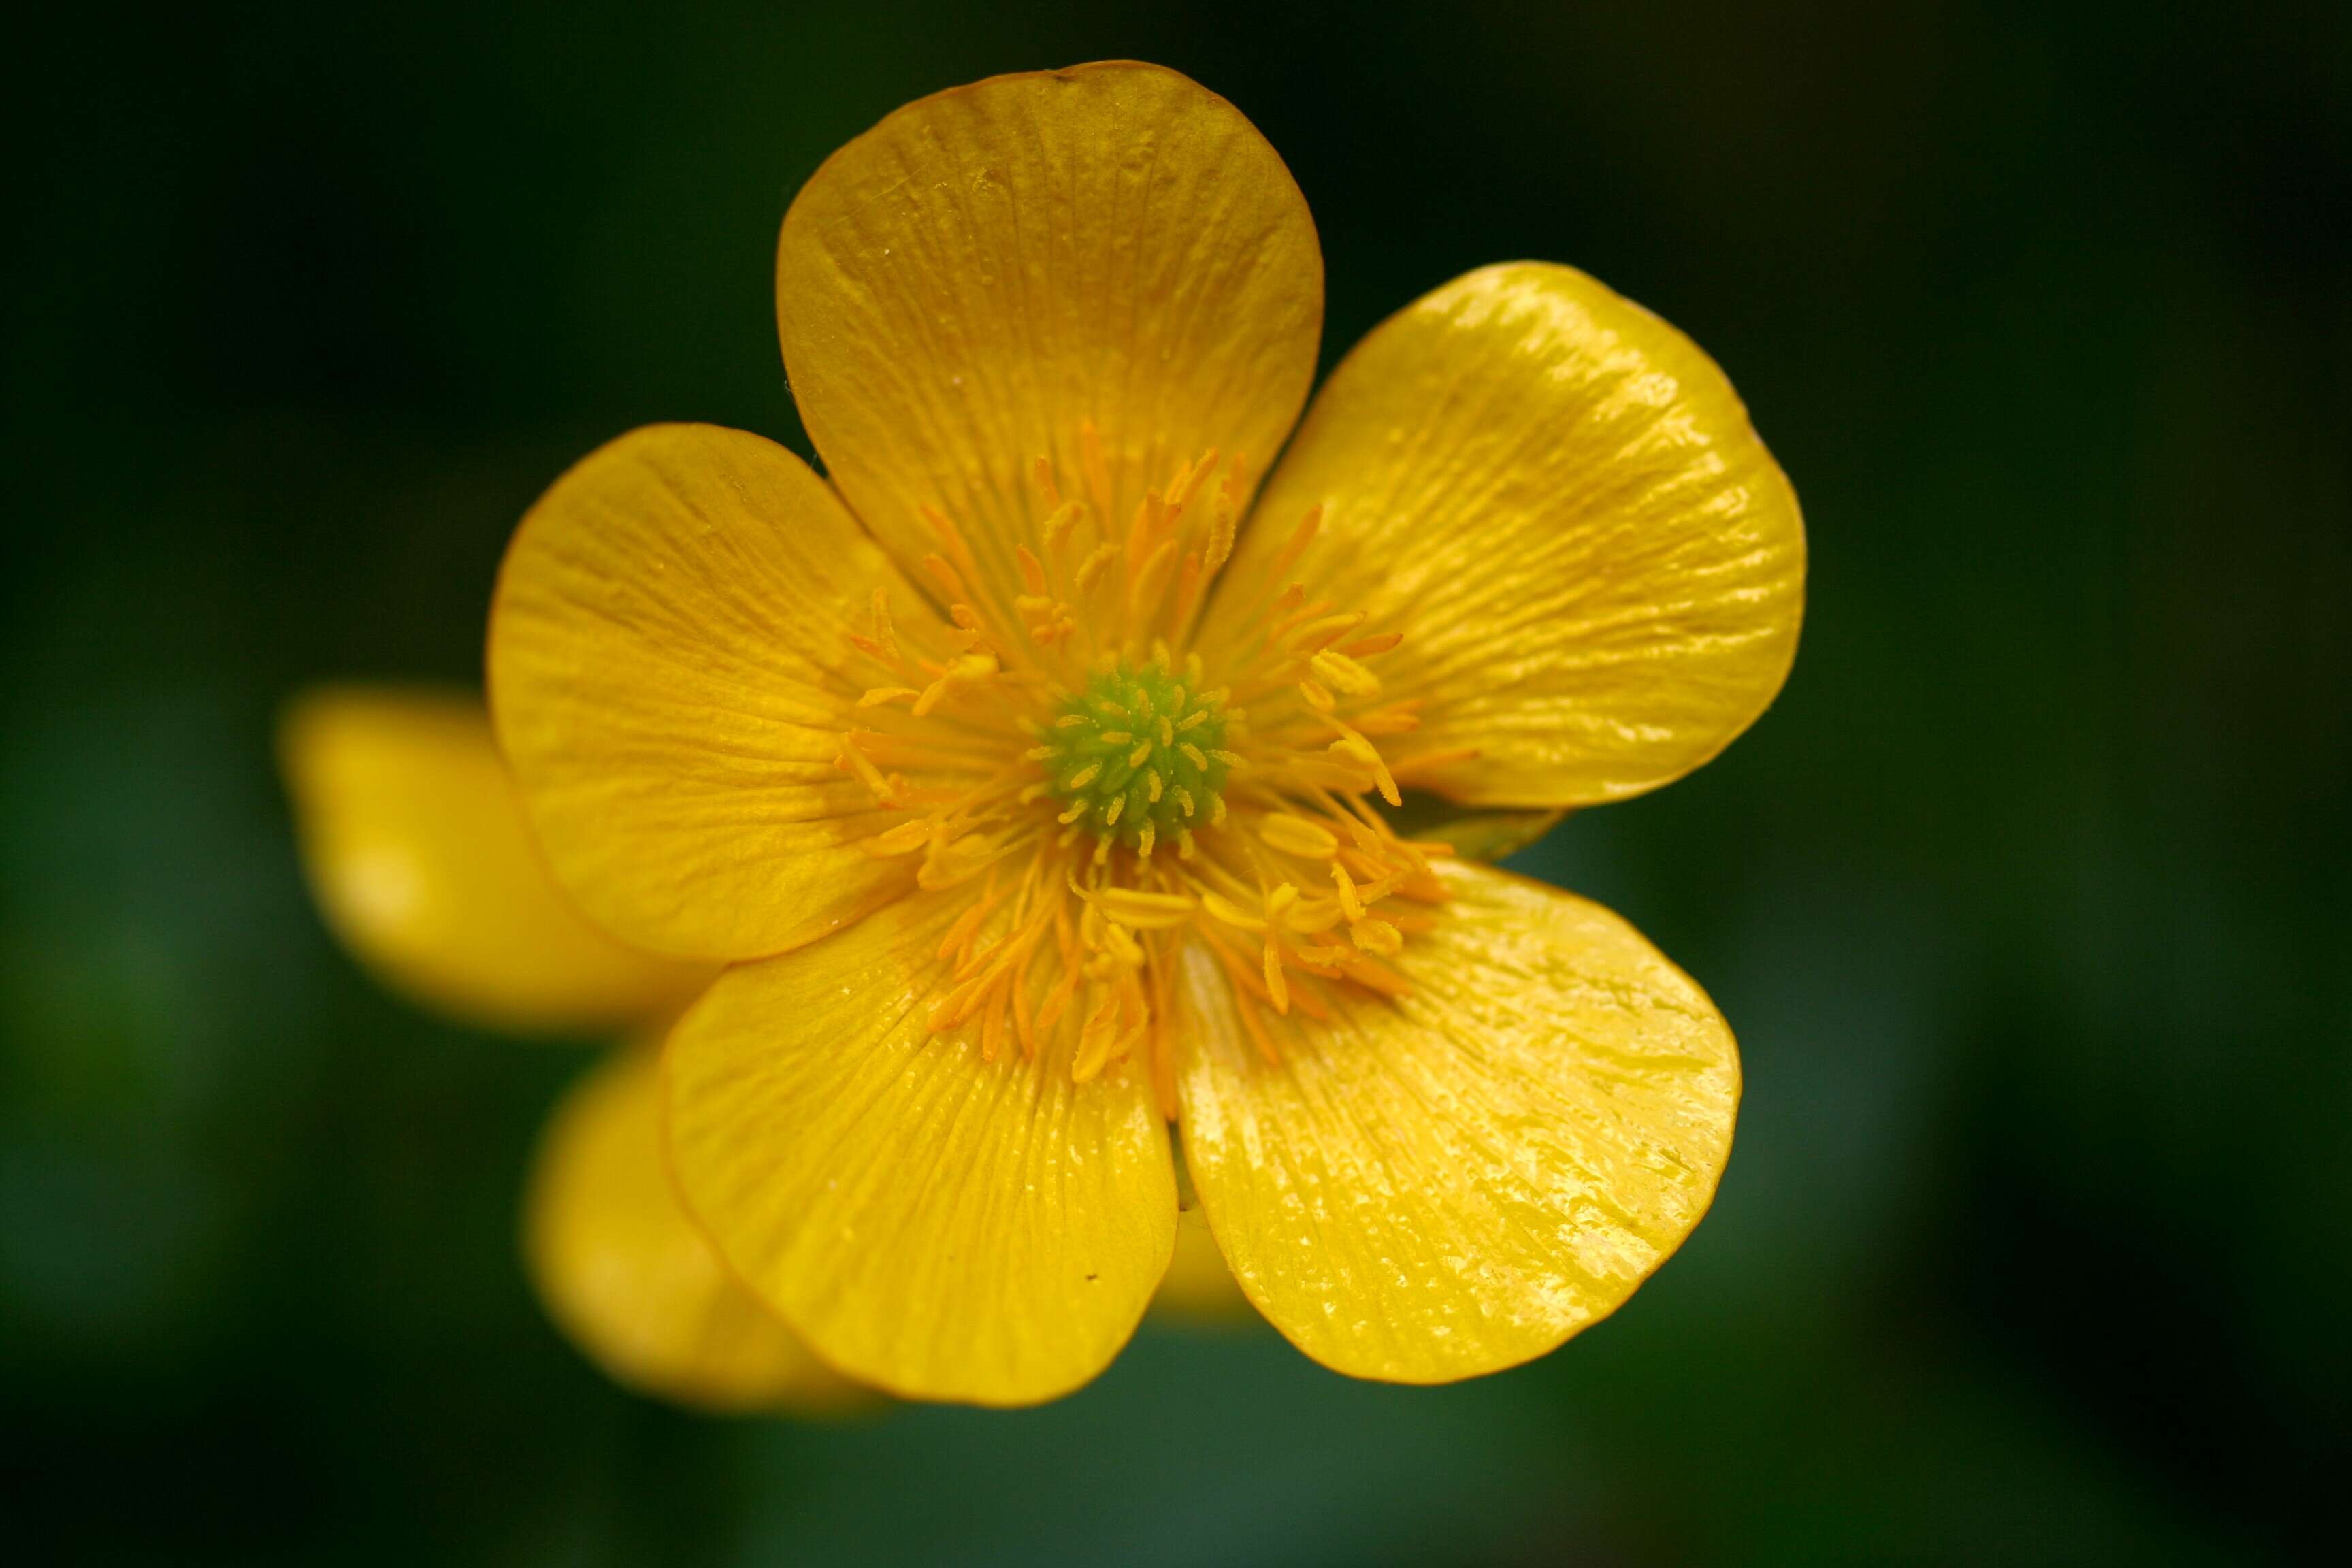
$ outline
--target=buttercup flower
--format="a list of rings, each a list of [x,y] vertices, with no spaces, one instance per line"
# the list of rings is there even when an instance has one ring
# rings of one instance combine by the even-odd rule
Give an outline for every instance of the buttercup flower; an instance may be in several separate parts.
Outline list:
[[[729,964],[666,1043],[669,1152],[685,1202],[735,1272],[835,1367],[904,1395],[1008,1405],[1050,1398],[1094,1376],[1127,1340],[1171,1258],[1180,1212],[1171,1123],[1214,1238],[1247,1295],[1302,1351],[1343,1373],[1412,1383],[1449,1380],[1522,1363],[1610,1312],[1681,1242],[1708,1205],[1729,1146],[1739,1082],[1733,1038],[1706,995],[1614,914],[1396,826],[1407,788],[1466,806],[1551,812],[1640,795],[1708,761],[1769,703],[1794,657],[1804,544],[1796,500],[1719,370],[1676,331],[1576,270],[1538,262],[1490,267],[1450,282],[1375,330],[1335,372],[1299,426],[1321,328],[1321,258],[1305,201],[1275,153],[1232,105],[1166,69],[1121,62],[987,80],[905,107],[824,163],[783,220],[776,293],[785,370],[828,479],[761,437],[693,425],[641,428],[583,459],[524,519],[501,570],[488,665],[498,734],[555,876],[597,921],[642,948]]]

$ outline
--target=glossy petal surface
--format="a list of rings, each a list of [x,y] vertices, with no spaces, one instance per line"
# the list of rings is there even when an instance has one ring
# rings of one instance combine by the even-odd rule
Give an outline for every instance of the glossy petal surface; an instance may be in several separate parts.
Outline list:
[[[280,760],[294,805],[306,873],[319,904],[341,941],[388,984],[430,1008],[486,1027],[516,1032],[592,1033],[626,1026],[684,1005],[712,975],[708,967],[656,957],[622,945],[591,924],[560,892],[537,853],[480,701],[467,694],[431,689],[347,686],[310,691],[288,708],[279,734]]]
[[[800,192],[782,226],[777,272],[778,321],[786,368],[808,430],[834,481],[867,527],[910,564],[939,545],[919,508],[937,506],[961,526],[983,570],[1007,589],[1015,582],[1013,550],[1044,514],[1031,475],[1036,458],[1048,457],[1074,495],[1087,468],[1080,431],[1089,419],[1100,435],[1110,520],[1120,528],[1147,491],[1208,448],[1244,456],[1262,474],[1295,420],[1313,376],[1322,306],[1321,255],[1304,198],[1274,151],[1234,106],[1175,72],[1119,61],[986,80],[911,103],[836,153]]]
[[[902,621],[928,615],[824,483],[790,452],[759,437],[708,426],[657,426],[637,430],[597,450],[562,478],[522,521],[501,572],[491,623],[489,665],[493,714],[541,841],[559,879],[592,916],[620,935],[655,950],[719,959],[766,955],[813,939],[856,918],[908,883],[908,863],[874,858],[863,842],[893,824],[865,787],[833,765],[866,676],[854,673],[848,631],[864,627],[871,594],[887,585]]]
[[[828,1361],[857,1378],[912,1397],[1013,1405],[1052,1398],[1092,1378],[1124,1345],[1169,1264],[1177,1201],[1166,1131],[1141,1073],[1131,1066],[1084,1085],[1073,1082],[1066,1050],[1024,1061],[1016,1046],[992,1063],[961,1031],[931,1036],[926,1023],[950,976],[936,950],[965,899],[920,894],[883,909],[839,935],[783,956],[730,970],[678,1025],[667,1045],[673,1160],[685,1199],[738,1272]]]
[[[1299,515],[1323,506],[1322,532],[1297,570],[1311,596],[1370,614],[1370,626],[1404,634],[1377,667],[1390,697],[1422,700],[1422,730],[1392,746],[1399,777],[1478,805],[1573,806],[1632,795],[1670,781],[1714,756],[1759,714],[1781,687],[1794,654],[1802,608],[1805,542],[1796,499],[1721,371],[1680,331],[1590,278],[1562,266],[1524,263],[1484,268],[1444,286],[1377,328],[1352,352],[1318,395],[1213,605],[1209,642],[1248,635],[1276,583],[1269,567]]]
[[[1395,963],[1413,989],[1394,1004],[1348,989],[1326,1025],[1265,1016],[1281,1063],[1267,1064],[1244,1030],[1223,976],[1196,952],[1186,971],[1184,996],[1189,1050],[1179,1081],[1188,1167],[1224,1254],[1251,1300],[1309,1356],[1349,1374],[1415,1384],[1496,1371],[1541,1354],[1615,1308],[1678,1246],[1706,1209],[1729,1148],[1740,1081],[1733,1037],[1706,995],[1617,916],[1583,900],[1484,867],[1454,865],[1443,873],[1454,899]]]
[[[526,1207],[525,1253],[533,1283],[550,1314],[584,1352],[616,1381],[641,1391],[688,1405],[721,1410],[831,1410],[858,1401],[863,1391],[821,1364],[782,1323],[730,1277],[677,1202],[663,1164],[661,1079],[652,1049],[616,1050],[565,1093],[550,1121],[534,1162]]]

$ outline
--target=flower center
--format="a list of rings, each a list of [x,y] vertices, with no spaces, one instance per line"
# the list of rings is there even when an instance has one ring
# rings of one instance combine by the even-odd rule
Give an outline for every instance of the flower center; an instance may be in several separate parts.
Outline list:
[[[1223,787],[1236,756],[1223,750],[1227,723],[1223,689],[1202,689],[1157,659],[1139,665],[1121,658],[1092,673],[1083,690],[1062,701],[1031,756],[1043,764],[1053,795],[1066,804],[1058,819],[1149,855],[1155,840],[1169,841],[1192,827],[1223,820]]]
[[[1402,636],[1313,595],[1292,573],[1316,541],[1322,508],[1310,506],[1245,581],[1222,581],[1236,542],[1244,465],[1206,452],[1156,486],[1140,484],[1139,456],[1107,451],[1090,422],[1079,427],[1081,489],[1067,493],[1049,459],[1035,463],[1038,521],[992,560],[946,512],[922,509],[940,547],[920,563],[947,613],[945,628],[903,635],[877,587],[866,625],[845,634],[861,664],[883,675],[847,711],[835,765],[900,820],[862,841],[869,855],[919,858],[912,880],[927,892],[974,888],[937,949],[947,980],[928,1017],[932,1033],[971,1029],[985,1059],[1068,1045],[1071,1075],[1082,1083],[1132,1055],[1144,1060],[1163,1114],[1177,1115],[1171,1011],[1180,956],[1197,951],[1224,972],[1244,1026],[1267,1058],[1279,1055],[1260,1010],[1324,1019],[1342,990],[1400,996],[1412,988],[1391,961],[1447,896],[1431,866],[1449,847],[1400,836],[1371,802],[1401,803],[1399,778],[1465,753],[1414,745],[1419,700],[1388,695],[1368,662],[1398,647]],[[1202,626],[1210,584],[1221,582],[1222,625]]]

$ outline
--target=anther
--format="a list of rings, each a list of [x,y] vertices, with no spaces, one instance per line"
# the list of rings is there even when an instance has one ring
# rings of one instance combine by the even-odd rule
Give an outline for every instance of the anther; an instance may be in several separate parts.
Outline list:
[[[1330,831],[1319,825],[1288,813],[1268,813],[1259,825],[1259,836],[1269,846],[1284,852],[1307,858],[1329,860],[1338,853],[1339,840]]]
[[[1355,660],[1337,651],[1327,649],[1315,654],[1310,661],[1310,668],[1326,685],[1352,696],[1376,695],[1381,689],[1379,679]]]

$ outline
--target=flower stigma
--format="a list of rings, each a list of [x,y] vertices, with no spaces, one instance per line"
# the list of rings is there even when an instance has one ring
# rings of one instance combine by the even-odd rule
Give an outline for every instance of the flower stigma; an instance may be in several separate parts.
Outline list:
[[[1196,825],[1219,826],[1227,815],[1221,791],[1230,768],[1243,759],[1224,749],[1226,689],[1204,689],[1168,668],[1164,658],[1134,668],[1120,660],[1093,673],[1084,690],[1066,700],[1027,757],[1045,765],[1054,796],[1067,804],[1056,820],[1081,826],[1102,839],[1115,839],[1148,859],[1157,843],[1174,843]]]

